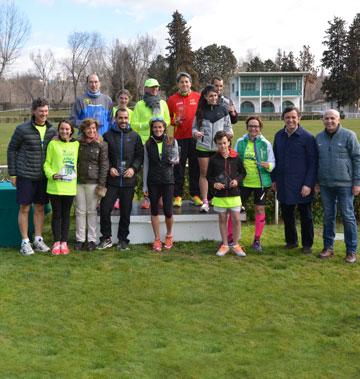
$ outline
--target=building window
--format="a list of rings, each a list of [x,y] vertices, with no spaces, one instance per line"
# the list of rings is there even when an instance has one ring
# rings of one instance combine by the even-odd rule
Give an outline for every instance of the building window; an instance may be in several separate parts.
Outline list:
[[[235,91],[235,86],[233,82],[232,84],[232,93],[236,92]]]
[[[262,87],[264,91],[276,91],[277,87],[277,86],[276,82],[263,82]]]
[[[244,91],[255,91],[256,89],[256,87],[255,82],[243,82],[245,83],[241,83],[241,90]]]
[[[241,104],[240,113],[254,113],[255,109],[255,108],[252,102],[248,101],[246,101]]]
[[[296,82],[284,82],[283,85],[283,90],[296,90]]]
[[[263,101],[261,105],[261,112],[264,113],[270,113],[275,112],[275,108],[273,103],[269,101]]]

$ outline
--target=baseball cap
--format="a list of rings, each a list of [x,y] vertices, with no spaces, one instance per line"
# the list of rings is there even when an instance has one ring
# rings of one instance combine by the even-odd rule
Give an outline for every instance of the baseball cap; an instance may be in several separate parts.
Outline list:
[[[144,84],[144,87],[160,87],[160,86],[159,82],[155,79],[154,78],[150,78],[146,80]]]

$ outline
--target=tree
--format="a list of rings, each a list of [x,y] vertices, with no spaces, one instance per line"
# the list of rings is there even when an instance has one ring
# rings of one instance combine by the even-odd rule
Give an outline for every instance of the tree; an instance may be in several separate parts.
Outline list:
[[[75,32],[68,36],[68,44],[70,51],[70,57],[66,58],[63,62],[64,66],[70,74],[73,85],[74,99],[75,100],[77,96],[77,89],[79,81],[84,80],[86,74],[86,70],[89,64],[91,58],[93,54],[96,54],[96,51],[101,48],[102,42],[101,36],[97,33],[79,32]]]
[[[323,81],[322,90],[325,96],[328,101],[336,101],[338,109],[339,108],[347,103],[349,98],[347,74],[346,69],[347,35],[345,27],[345,20],[335,16],[333,20],[328,22],[329,27],[326,31],[326,36],[323,43],[327,48],[323,53],[322,63],[323,67],[329,70],[329,76]]]
[[[275,62],[270,59],[268,59],[264,61],[264,71],[267,72],[271,72],[278,71]]]
[[[304,78],[304,94],[306,94],[306,90],[309,84],[313,84],[316,80],[317,76],[317,69],[315,66],[315,55],[310,52],[310,46],[308,45],[303,45],[303,49],[299,52],[299,57],[297,58],[298,66],[298,67],[300,71],[309,72]]]
[[[41,96],[42,89],[40,85],[39,78],[30,72],[16,76],[16,86],[18,87],[25,99],[26,103],[30,103],[36,98],[40,96]]]
[[[15,5],[14,1],[6,1],[1,4],[0,15],[0,78],[3,76],[5,69],[16,61],[19,56],[24,45],[29,37],[31,28],[27,16],[20,11],[18,9]]]
[[[189,73],[192,77],[195,88],[197,87],[197,75],[193,67],[194,55],[191,48],[191,40],[190,31],[191,27],[187,27],[186,22],[181,14],[177,11],[175,11],[172,16],[172,21],[167,25],[169,36],[168,40],[169,44],[166,48],[168,52],[166,57],[168,65],[168,71],[167,80],[163,86],[167,91],[168,95],[176,90],[176,76],[179,71],[184,71]]]
[[[162,83],[166,83],[167,79],[168,64],[166,58],[160,54],[151,62],[151,64],[148,70],[148,76],[157,79],[162,86]]]
[[[130,58],[128,48],[125,44],[121,43],[117,38],[109,50],[105,66],[106,68],[106,76],[108,79],[110,86],[110,93],[112,98],[115,98],[116,93],[121,89],[127,88],[131,93],[134,88],[132,81],[130,77]]]
[[[289,72],[298,71],[298,70],[293,52],[291,50],[287,55],[285,51],[284,50],[283,55],[281,61],[281,71],[285,72]]]
[[[349,103],[356,103],[358,109],[359,109],[360,95],[360,12],[355,17],[352,24],[350,25],[349,30],[347,36],[347,45],[346,64],[348,79],[348,84]]]
[[[30,53],[30,58],[34,65],[36,73],[40,78],[42,82],[43,86],[43,97],[47,98],[49,97],[48,86],[50,77],[54,70],[55,66],[55,59],[52,51],[49,49],[42,54],[40,50],[37,51],[37,53],[33,52]]]
[[[49,96],[51,99],[51,104],[53,108],[58,109],[64,101],[66,95],[67,95],[71,82],[66,76],[66,74],[62,72],[58,72],[60,73],[57,73],[54,79],[50,81],[49,86]]]
[[[128,49],[129,59],[129,63],[130,75],[133,79],[134,87],[135,91],[134,95],[136,99],[138,98],[143,86],[145,80],[148,73],[148,68],[149,68],[153,58],[153,54],[156,46],[156,40],[152,37],[147,34],[143,36],[139,36],[134,42],[129,44]]]
[[[194,67],[199,76],[199,82],[202,87],[209,83],[214,76],[221,76],[226,83],[231,76],[232,76],[237,66],[237,61],[232,51],[229,47],[223,45],[219,46],[217,44],[213,44],[199,49],[194,52]]]
[[[260,72],[264,71],[264,64],[260,58],[261,57],[255,56],[254,58],[250,60],[248,65],[247,70],[249,72]]]

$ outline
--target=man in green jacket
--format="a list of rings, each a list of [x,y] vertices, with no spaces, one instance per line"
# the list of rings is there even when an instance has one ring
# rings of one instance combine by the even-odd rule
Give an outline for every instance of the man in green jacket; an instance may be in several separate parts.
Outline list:
[[[141,138],[143,145],[147,141],[150,136],[150,128],[149,124],[152,118],[156,116],[161,117],[166,123],[166,125],[170,125],[170,116],[168,107],[166,101],[162,100],[159,93],[160,85],[156,79],[150,78],[144,82],[144,94],[143,99],[137,102],[134,109],[131,120],[131,127]],[[149,199],[145,196],[141,204],[141,208],[145,209],[149,209],[150,205]]]

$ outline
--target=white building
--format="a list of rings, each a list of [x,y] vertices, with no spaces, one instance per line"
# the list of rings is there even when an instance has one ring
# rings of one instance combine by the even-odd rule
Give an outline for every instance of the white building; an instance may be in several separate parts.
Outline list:
[[[234,102],[237,109],[240,114],[262,113],[281,113],[286,106],[296,106],[302,111],[304,108],[304,76],[308,74],[307,72],[239,72],[230,79],[230,97]]]

